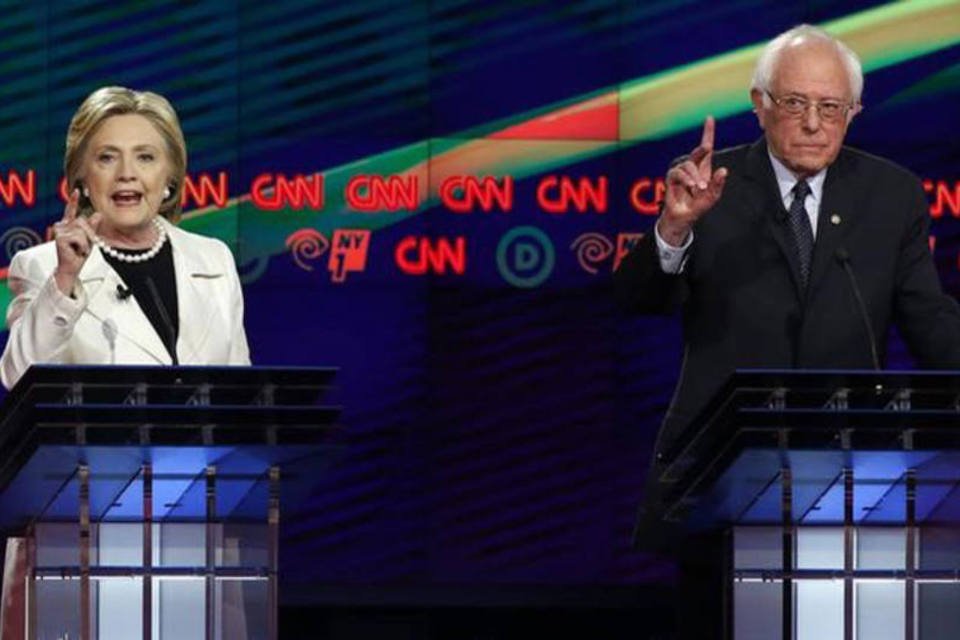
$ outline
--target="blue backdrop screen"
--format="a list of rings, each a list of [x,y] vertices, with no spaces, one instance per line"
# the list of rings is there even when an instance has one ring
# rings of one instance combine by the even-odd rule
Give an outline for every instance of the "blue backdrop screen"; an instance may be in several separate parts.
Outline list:
[[[748,101],[749,75],[759,47],[776,34],[802,21],[825,26],[857,49],[866,69],[865,109],[851,127],[847,142],[905,165],[921,176],[930,198],[934,254],[946,288],[958,294],[960,168],[960,5],[955,2],[721,2],[582,0],[570,2],[244,2],[90,2],[18,4],[3,11],[0,73],[6,98],[0,110],[0,269],[21,248],[42,241],[62,212],[62,154],[67,122],[85,96],[100,86],[117,84],[162,93],[178,108],[190,151],[183,227],[224,239],[233,247],[244,283],[247,333],[258,365],[337,365],[347,447],[308,502],[285,514],[283,568],[287,584],[396,589],[450,585],[628,585],[666,579],[670,567],[628,545],[655,431],[676,379],[681,343],[677,318],[627,318],[613,304],[609,275],[625,251],[653,225],[667,163],[696,146],[705,115],[717,116],[717,147],[751,142],[760,135]],[[907,352],[894,340],[891,365],[910,366]]]

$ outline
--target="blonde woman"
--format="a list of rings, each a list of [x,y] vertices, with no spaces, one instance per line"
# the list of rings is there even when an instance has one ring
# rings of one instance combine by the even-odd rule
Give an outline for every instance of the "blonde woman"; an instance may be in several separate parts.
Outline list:
[[[16,253],[9,267],[9,285],[14,296],[6,314],[10,335],[0,363],[0,380],[9,389],[33,363],[95,364],[249,364],[249,353],[243,323],[243,297],[233,257],[224,242],[183,231],[170,222],[178,217],[186,163],[186,146],[176,113],[168,101],[158,94],[107,86],[89,95],[72,118],[67,135],[64,168],[72,190],[62,219],[54,225],[55,240]]]

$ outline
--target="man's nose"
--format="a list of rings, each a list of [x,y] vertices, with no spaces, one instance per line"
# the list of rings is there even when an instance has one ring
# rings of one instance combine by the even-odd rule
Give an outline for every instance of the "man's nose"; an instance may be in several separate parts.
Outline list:
[[[821,128],[821,118],[819,112],[817,103],[810,103],[802,116],[802,124],[805,131],[811,132],[815,132]]]

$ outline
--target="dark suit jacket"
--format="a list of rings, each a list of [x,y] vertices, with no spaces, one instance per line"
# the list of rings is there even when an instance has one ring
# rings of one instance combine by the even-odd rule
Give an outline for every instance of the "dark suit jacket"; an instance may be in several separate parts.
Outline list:
[[[735,368],[873,368],[870,345],[853,291],[837,254],[845,250],[860,287],[876,337],[882,363],[888,330],[894,322],[921,366],[929,368],[960,368],[960,311],[955,301],[943,293],[929,250],[927,202],[918,178],[899,166],[857,150],[844,148],[826,174],[809,284],[805,292],[800,291],[797,258],[765,141],[717,152],[714,156],[714,169],[724,166],[730,170],[721,200],[694,226],[694,239],[683,273],[671,276],[661,270],[652,230],[623,262],[613,278],[622,301],[631,308],[650,313],[669,312],[682,305],[685,348],[679,383],[661,429],[656,452],[669,451],[701,408]]]

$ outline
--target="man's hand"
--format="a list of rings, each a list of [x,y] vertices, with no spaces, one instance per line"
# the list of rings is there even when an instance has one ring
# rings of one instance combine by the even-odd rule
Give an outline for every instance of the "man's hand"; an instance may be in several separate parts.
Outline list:
[[[715,125],[713,117],[708,115],[705,122],[700,145],[690,153],[687,159],[671,168],[667,174],[664,209],[657,227],[660,236],[670,245],[679,247],[683,244],[696,221],[715,205],[721,195],[727,175],[727,169],[723,168],[713,171],[712,165]]]
[[[54,233],[58,262],[54,274],[57,285],[61,292],[68,296],[72,294],[78,275],[90,252],[102,217],[100,213],[95,213],[88,218],[78,217],[77,213],[79,198],[79,189],[74,189],[66,205],[63,218],[54,225]]]

